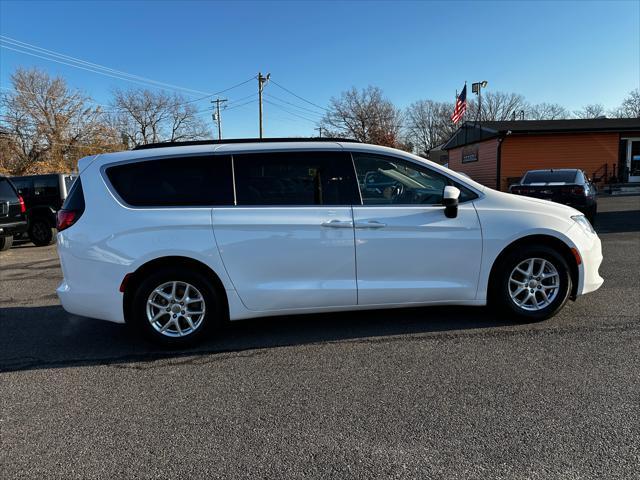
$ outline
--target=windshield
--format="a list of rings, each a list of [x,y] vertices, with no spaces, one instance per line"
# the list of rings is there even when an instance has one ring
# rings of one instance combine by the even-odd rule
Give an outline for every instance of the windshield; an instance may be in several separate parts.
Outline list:
[[[524,184],[547,183],[575,183],[577,170],[546,170],[544,171],[531,171],[526,174],[521,183]]]

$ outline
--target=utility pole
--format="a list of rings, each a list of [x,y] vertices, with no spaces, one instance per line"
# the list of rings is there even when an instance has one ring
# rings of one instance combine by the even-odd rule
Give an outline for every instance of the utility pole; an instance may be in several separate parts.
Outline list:
[[[270,79],[270,73],[267,74],[265,78],[259,71],[258,78],[258,83],[259,105],[259,138],[263,138],[263,106],[262,97],[264,86]]]
[[[216,105],[216,110],[214,114],[213,115],[213,119],[215,123],[216,121],[218,132],[218,140],[222,140],[222,136],[221,123],[222,123],[220,109],[220,104],[223,103],[227,102],[227,99],[224,99],[216,98],[216,100],[212,100],[211,103],[215,103]]]
[[[319,132],[319,138],[322,138],[322,134],[323,128],[324,127],[320,126],[316,128],[314,128],[314,130],[318,130]]]

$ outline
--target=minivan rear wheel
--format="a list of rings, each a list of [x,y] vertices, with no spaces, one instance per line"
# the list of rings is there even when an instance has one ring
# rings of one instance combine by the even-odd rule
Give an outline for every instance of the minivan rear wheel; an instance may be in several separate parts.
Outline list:
[[[150,340],[166,346],[179,347],[191,345],[203,339],[211,329],[221,323],[221,303],[217,293],[206,277],[196,271],[188,271],[172,267],[159,270],[151,274],[140,283],[134,295],[131,316],[135,327]]]
[[[554,315],[565,305],[571,290],[571,276],[566,260],[557,252],[551,248],[544,246],[526,246],[509,254],[503,261],[500,267],[494,292],[498,305],[504,313],[513,314],[521,318],[532,321],[544,320]]]

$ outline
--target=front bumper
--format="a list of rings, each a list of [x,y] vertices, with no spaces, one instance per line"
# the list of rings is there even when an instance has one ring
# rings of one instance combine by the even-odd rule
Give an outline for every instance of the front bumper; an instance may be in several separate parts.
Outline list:
[[[578,296],[595,291],[603,284],[604,280],[599,273],[599,269],[603,259],[601,240],[596,234],[587,234],[576,224],[570,230],[568,234],[578,250],[582,261],[579,267],[579,281],[577,291]]]

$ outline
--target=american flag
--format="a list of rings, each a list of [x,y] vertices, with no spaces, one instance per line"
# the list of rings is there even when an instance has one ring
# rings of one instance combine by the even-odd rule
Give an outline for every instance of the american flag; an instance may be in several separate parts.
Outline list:
[[[466,83],[460,95],[457,98],[455,108],[451,118],[451,119],[455,125],[461,120],[465,113],[467,108],[466,97],[467,88]]]

